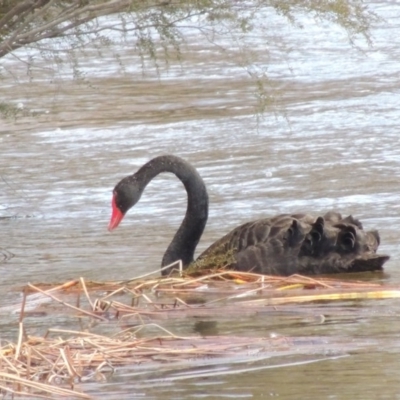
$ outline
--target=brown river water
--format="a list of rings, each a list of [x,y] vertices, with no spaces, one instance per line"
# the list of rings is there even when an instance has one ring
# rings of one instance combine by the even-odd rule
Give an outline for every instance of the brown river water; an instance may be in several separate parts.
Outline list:
[[[364,278],[400,285],[400,142],[398,129],[400,125],[400,7],[395,1],[374,2],[371,6],[383,19],[373,29],[373,47],[361,43],[361,51],[349,46],[346,34],[336,27],[304,18],[305,30],[289,26],[285,20],[265,10],[271,24],[268,38],[256,29],[248,40],[259,65],[267,67],[276,103],[258,122],[255,116],[254,87],[240,66],[241,54],[234,43],[224,42],[232,51],[219,53],[193,31],[188,33],[185,60],[159,77],[151,67],[143,76],[139,60],[127,43],[118,50],[125,69],[121,70],[111,53],[98,58],[95,51],[83,63],[88,79],[80,83],[69,80],[68,68],[49,78],[45,64],[32,71],[35,79],[30,81],[22,62],[10,56],[2,60],[2,97],[37,114],[0,122],[0,292],[4,305],[21,304],[19,288],[29,282],[59,282],[78,277],[102,281],[126,279],[158,269],[162,255],[185,213],[186,194],[177,178],[168,174],[159,176],[147,188],[141,200],[112,235],[107,230],[112,189],[119,179],[133,172],[152,157],[172,152],[196,165],[207,185],[210,197],[210,218],[196,254],[235,226],[249,220],[289,212],[323,213],[330,209],[359,217],[367,228],[377,228],[381,236],[381,252],[391,256],[383,274],[374,274]],[[310,318],[307,305],[292,306],[292,314],[266,313],[238,318],[225,315],[208,322],[212,332],[223,335],[252,336],[286,335],[300,341],[297,350],[271,357],[223,358],[172,366],[166,364],[140,369],[125,369],[117,372],[108,382],[82,384],[82,389],[98,398],[195,399],[243,398],[316,399],[400,399],[400,303],[398,299],[353,301],[312,305],[326,318]],[[19,315],[0,309],[0,333],[2,340],[16,340]],[[61,317],[51,316],[44,321],[32,318],[27,330],[42,335],[50,325],[64,327],[69,323]],[[196,334],[199,320],[188,318],[168,325],[177,333]],[[304,312],[307,318],[292,318]],[[25,58],[26,50],[17,54]]]

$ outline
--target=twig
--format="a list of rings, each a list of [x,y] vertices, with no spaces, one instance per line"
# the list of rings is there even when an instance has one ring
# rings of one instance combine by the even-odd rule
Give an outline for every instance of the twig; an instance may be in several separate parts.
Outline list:
[[[63,301],[45,291],[43,291],[35,286],[29,283],[28,282],[28,286],[33,289],[51,298],[61,304],[65,306],[73,309],[82,313],[90,316],[94,318],[99,319],[103,321],[107,321],[107,319],[106,318],[101,316],[74,306]]]

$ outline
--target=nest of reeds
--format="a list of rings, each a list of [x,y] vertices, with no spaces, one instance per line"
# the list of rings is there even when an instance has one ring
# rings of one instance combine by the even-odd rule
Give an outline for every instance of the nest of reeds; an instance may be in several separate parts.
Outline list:
[[[89,398],[81,389],[80,383],[90,380],[105,380],[117,367],[141,365],[150,362],[170,362],[207,356],[218,357],[229,352],[236,353],[242,349],[252,347],[273,348],[279,338],[220,337],[178,336],[160,325],[159,320],[193,317],[213,317],[220,315],[240,316],[244,313],[254,313],[284,304],[355,299],[376,299],[400,297],[400,289],[376,283],[330,279],[317,279],[295,275],[288,277],[269,276],[225,270],[216,270],[200,276],[174,276],[158,278],[140,277],[122,282],[87,282],[82,278],[59,285],[28,284],[23,291],[24,295],[19,314],[19,334],[16,342],[3,345],[0,351],[0,390],[5,394],[49,398],[53,396],[63,397]],[[50,327],[42,337],[30,336],[26,320],[40,308],[44,301],[51,302],[58,312],[92,321],[80,330],[61,330]],[[100,334],[91,329],[95,321],[113,323],[116,331],[110,334]],[[147,335],[142,332],[150,326],[152,334]]]

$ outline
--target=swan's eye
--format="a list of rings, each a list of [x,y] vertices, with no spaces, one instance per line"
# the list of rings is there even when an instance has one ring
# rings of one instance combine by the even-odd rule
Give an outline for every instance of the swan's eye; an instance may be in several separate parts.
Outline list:
[[[123,209],[123,200],[122,202],[118,196],[116,196],[116,200],[115,201],[116,207],[122,211]]]

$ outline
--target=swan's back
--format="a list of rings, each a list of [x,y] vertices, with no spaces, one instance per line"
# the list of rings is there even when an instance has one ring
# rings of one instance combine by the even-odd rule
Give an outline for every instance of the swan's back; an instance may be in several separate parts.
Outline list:
[[[307,275],[380,270],[389,257],[384,255],[376,255],[380,240],[378,232],[374,231],[364,231],[361,223],[351,216],[344,218],[338,213],[330,212],[321,217],[316,217],[306,214],[282,214],[272,218],[262,219],[244,224],[236,228],[216,242],[200,255],[197,261],[203,265],[207,265],[207,260],[218,258],[226,254],[232,254],[228,267],[236,270],[275,275],[290,275],[295,273]]]

